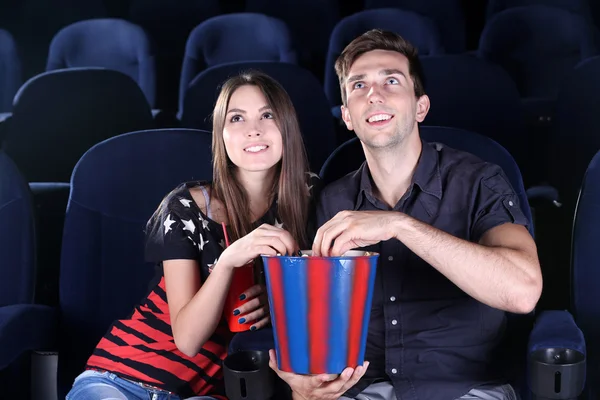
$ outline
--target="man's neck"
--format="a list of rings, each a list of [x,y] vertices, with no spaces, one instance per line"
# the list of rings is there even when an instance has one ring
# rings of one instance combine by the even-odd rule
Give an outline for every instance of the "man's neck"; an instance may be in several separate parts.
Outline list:
[[[384,202],[390,207],[393,208],[407,191],[411,183],[422,149],[422,144],[418,132],[414,132],[395,148],[381,149],[364,148],[367,162],[374,185],[373,191],[374,195]]]

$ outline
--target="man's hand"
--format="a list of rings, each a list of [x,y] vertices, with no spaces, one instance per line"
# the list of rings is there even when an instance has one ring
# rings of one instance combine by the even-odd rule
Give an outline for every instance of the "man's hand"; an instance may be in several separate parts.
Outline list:
[[[288,384],[294,394],[294,400],[298,399],[311,400],[336,400],[357,383],[367,370],[369,363],[368,361],[355,369],[351,368],[346,368],[340,375],[322,374],[309,376],[296,374],[282,371],[278,369],[277,364],[275,350],[269,350],[270,359],[269,366],[276,372],[278,376]]]
[[[374,211],[341,211],[319,229],[316,234],[312,249],[315,256],[339,256],[352,249],[368,246],[390,239],[395,236],[394,227],[394,221],[403,214],[396,212]]]

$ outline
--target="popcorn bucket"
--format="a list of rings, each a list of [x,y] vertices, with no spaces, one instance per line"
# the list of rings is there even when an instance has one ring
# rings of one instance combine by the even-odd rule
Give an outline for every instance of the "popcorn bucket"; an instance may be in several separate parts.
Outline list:
[[[279,370],[301,374],[339,374],[347,367],[356,367],[363,364],[377,264],[379,254],[360,251],[350,251],[339,257],[313,257],[310,251],[303,251],[303,256],[262,256],[264,267]]]

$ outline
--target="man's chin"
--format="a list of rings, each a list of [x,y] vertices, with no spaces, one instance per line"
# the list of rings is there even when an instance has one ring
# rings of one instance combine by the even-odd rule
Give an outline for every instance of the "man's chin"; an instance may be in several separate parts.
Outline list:
[[[377,135],[369,135],[359,136],[359,140],[363,143],[368,147],[372,149],[386,149],[395,147],[402,142],[400,138],[392,134],[379,134]]]

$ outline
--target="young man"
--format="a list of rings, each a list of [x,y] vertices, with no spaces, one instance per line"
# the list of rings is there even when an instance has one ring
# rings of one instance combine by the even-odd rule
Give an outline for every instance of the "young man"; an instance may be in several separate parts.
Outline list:
[[[347,46],[336,62],[343,102],[342,117],[348,129],[354,130],[362,144],[367,159],[360,169],[325,188],[321,196],[318,215],[319,228],[313,246],[315,254],[339,255],[352,248],[363,248],[380,253],[378,269],[368,334],[365,365],[347,369],[339,376],[300,376],[277,370],[273,350],[271,366],[292,388],[294,399],[383,399],[388,400],[517,399],[513,388],[504,382],[493,354],[502,338],[505,325],[505,312],[528,313],[534,309],[542,291],[542,278],[535,244],[526,227],[528,222],[520,209],[517,196],[499,166],[483,162],[472,155],[443,146],[437,147],[420,140],[418,125],[426,116],[431,103],[424,91],[417,51],[399,35],[374,29],[359,37]]]

